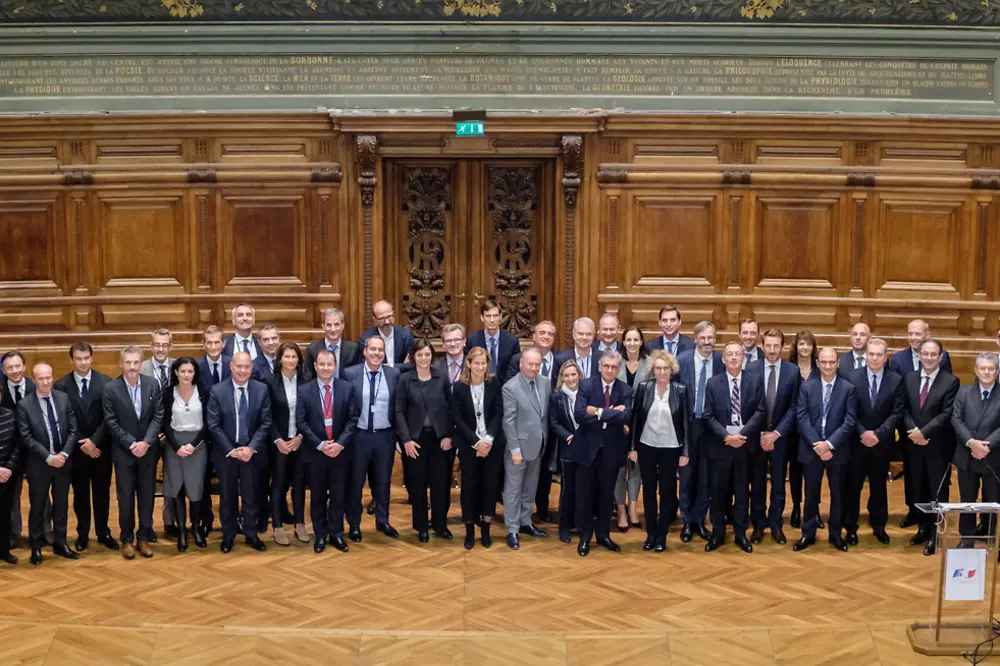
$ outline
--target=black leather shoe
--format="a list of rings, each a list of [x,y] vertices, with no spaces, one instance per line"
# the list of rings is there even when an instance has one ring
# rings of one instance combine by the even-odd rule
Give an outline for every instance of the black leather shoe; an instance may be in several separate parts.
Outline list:
[[[16,565],[18,562],[18,558],[11,553],[7,552],[7,553],[0,554],[0,561],[10,565]]]
[[[705,552],[712,552],[720,548],[723,544],[722,540],[713,538],[706,543],[704,548]]]
[[[900,528],[907,528],[919,524],[918,516],[917,516],[908,512],[900,522]]]
[[[790,526],[794,529],[801,529],[801,511],[799,505],[795,505],[792,509],[789,522]]]
[[[787,543],[787,539],[782,529],[780,528],[776,530],[772,529],[771,534],[772,538],[775,543],[783,545]]]
[[[490,548],[492,544],[492,538],[490,533],[491,523],[485,523],[480,526],[481,538],[481,544],[486,548]]]
[[[764,532],[763,528],[755,528],[752,533],[750,541],[754,544],[760,544],[763,540],[764,536]]]
[[[192,532],[192,538],[195,544],[199,548],[205,548],[207,545],[207,540],[201,529],[194,529]]]
[[[362,535],[360,527],[350,527],[348,536],[350,540],[356,543],[362,542]]]
[[[518,537],[516,533],[508,533],[506,541],[509,548],[513,550],[519,550],[519,541]]]
[[[620,546],[613,541],[609,536],[604,538],[597,538],[596,540],[597,544],[602,546],[608,550],[612,552],[620,552],[621,550]]]
[[[429,539],[429,533],[427,532],[418,532],[417,538],[420,543],[428,543]]]
[[[375,511],[376,504],[374,500],[371,500],[367,506],[366,511],[367,515],[374,515]]]
[[[590,550],[590,545],[589,540],[585,540],[581,539],[578,545],[577,551],[579,556],[585,557],[589,554]]]
[[[914,535],[910,539],[910,545],[916,546],[928,542],[929,536],[925,530],[921,529]]]
[[[874,537],[881,543],[887,545],[890,543],[890,538],[884,529],[873,530]]]
[[[681,531],[680,535],[680,539],[682,543],[688,543],[692,540],[693,534],[692,528],[690,523],[685,523]]]
[[[434,530],[434,537],[442,539],[451,540],[454,538],[452,532],[447,527],[442,530]]]
[[[164,539],[176,540],[178,538],[179,530],[176,525],[167,525],[164,529]]]
[[[653,547],[653,551],[659,553],[664,552],[667,548],[665,541],[665,537],[660,538],[662,539],[657,540]]]
[[[821,530],[826,529],[826,525],[824,521],[823,520],[821,515],[817,514],[817,527]]]
[[[58,556],[66,559],[75,560],[80,559],[80,555],[69,547],[66,543],[53,545],[53,553]]]
[[[471,523],[466,529],[466,534],[464,542],[464,547],[469,550],[473,549],[475,545],[475,532],[474,527]]]
[[[572,539],[570,532],[561,530],[559,532],[559,538],[561,542],[566,543],[571,543]]]
[[[37,566],[41,564],[43,559],[41,549],[39,548],[32,548],[31,551],[30,560],[31,564]]]
[[[266,545],[259,537],[255,536],[253,537],[248,537],[246,540],[247,545],[257,551],[262,552],[268,550]]]
[[[936,552],[936,540],[931,538],[925,545],[923,552],[924,556],[933,556]],[[971,549],[972,545],[964,546]],[[960,548],[963,547],[960,543]]]
[[[852,531],[853,532],[847,532],[845,539],[844,539],[848,546],[857,546],[859,542],[857,533]]]
[[[707,541],[712,538],[711,531],[707,529],[703,522],[696,525],[698,531],[698,535],[702,540]]]
[[[223,539],[220,545],[220,551],[223,553],[230,553],[234,546],[234,538],[223,538]]]
[[[811,546],[815,544],[815,538],[809,538],[801,537],[793,546],[793,550],[797,552],[802,551]]]
[[[80,537],[75,541],[74,545],[74,549],[78,552],[83,552],[87,550],[89,546],[89,539],[85,537]]]
[[[118,542],[112,538],[110,534],[106,534],[108,535],[98,536],[97,540],[100,544],[109,549],[115,551],[117,551],[121,548]]]
[[[529,535],[533,537],[546,537],[547,533],[542,530],[537,528],[533,523],[527,526],[523,526],[519,528],[519,533]]]
[[[207,537],[211,532],[213,528],[212,523],[204,523],[199,526],[199,530],[203,537],[207,539]]]
[[[389,523],[384,523],[386,524],[376,525],[376,529],[387,537],[392,538],[398,539],[399,535],[398,531]]]
[[[335,536],[330,539],[329,543],[336,549],[341,552],[349,552],[349,547],[343,538],[343,536]]]
[[[735,539],[735,543],[743,552],[748,553],[753,553],[753,547],[751,543],[744,537]]]
[[[842,537],[836,536],[829,539],[830,544],[836,549],[842,552],[848,552],[848,545]]]
[[[314,543],[314,552],[319,553],[325,552],[326,544],[325,538],[317,537]]]
[[[180,552],[186,552],[188,547],[187,531],[184,529],[179,531],[177,541],[177,550]]]
[[[655,546],[657,542],[655,538],[648,536],[645,541],[643,545],[643,550],[649,552],[647,551],[652,551]]]

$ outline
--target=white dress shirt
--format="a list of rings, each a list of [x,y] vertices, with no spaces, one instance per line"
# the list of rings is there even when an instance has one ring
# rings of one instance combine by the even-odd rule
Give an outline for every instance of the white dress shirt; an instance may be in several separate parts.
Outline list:
[[[673,422],[672,413],[669,406],[670,386],[668,384],[662,396],[658,395],[658,390],[654,383],[653,389],[653,399],[647,417],[646,422],[640,437],[640,443],[656,448],[680,448],[681,445],[677,437]]]
[[[297,376],[293,375],[290,379],[282,373],[282,380],[287,402],[289,407],[289,413],[288,432],[289,438],[295,437],[297,433],[296,426],[297,388]]]
[[[73,375],[78,391],[78,395],[82,394],[83,381],[87,382],[88,392],[92,387],[92,371],[88,371],[86,375],[82,377],[75,372],[74,371]]]
[[[238,332],[233,334],[234,343],[233,354],[245,351],[243,342],[247,341],[247,352],[251,356],[251,360],[255,360],[258,354],[252,336],[244,338]]]
[[[379,336],[383,339],[384,343],[385,359],[385,364],[391,367],[394,366],[395,361],[394,346],[394,328],[393,332],[386,336],[379,331]]]
[[[196,432],[201,430],[204,426],[203,407],[200,396],[199,391],[195,389],[189,402],[185,402],[175,386],[173,390],[173,398],[170,427],[176,432]]]

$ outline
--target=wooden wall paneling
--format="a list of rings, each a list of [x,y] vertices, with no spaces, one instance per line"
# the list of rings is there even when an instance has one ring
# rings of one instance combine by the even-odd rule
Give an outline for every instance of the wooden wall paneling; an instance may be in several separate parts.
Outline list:
[[[184,160],[184,140],[180,137],[154,137],[120,138],[102,138],[93,140],[95,156],[94,164],[101,165],[131,167],[140,167],[148,165],[181,164]]]
[[[977,271],[981,272],[984,289],[983,296],[986,303],[1000,301],[1000,261],[996,260],[1000,252],[1000,198],[995,194],[991,196],[981,196],[976,198],[978,225],[982,228],[985,224],[985,244],[981,247],[977,262]],[[985,311],[983,315],[983,332],[985,336],[996,336],[1000,326],[1000,317],[996,311]]]
[[[599,214],[602,196],[596,182],[598,156],[609,150],[619,153],[624,149],[623,141],[617,139],[601,142],[596,135],[565,134],[560,139],[561,152],[556,168],[554,210],[559,230],[559,265],[553,268],[559,276],[554,294],[556,310],[552,313],[557,329],[557,338],[567,347],[572,346],[572,322],[587,312],[593,317],[600,315],[594,295],[602,292],[601,269],[607,259],[601,256],[599,244],[601,229]],[[597,270],[583,270],[583,266],[592,267]]]
[[[220,246],[223,250],[225,273],[222,287],[227,291],[248,292],[265,287],[280,287],[304,291],[309,287],[305,247],[309,237],[306,189],[275,190],[262,192],[249,190],[229,190],[223,192],[222,237]]]

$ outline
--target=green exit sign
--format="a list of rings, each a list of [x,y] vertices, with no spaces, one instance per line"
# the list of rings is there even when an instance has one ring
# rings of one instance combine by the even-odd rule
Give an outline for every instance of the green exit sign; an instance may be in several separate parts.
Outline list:
[[[480,136],[484,135],[485,131],[484,123],[481,121],[468,121],[464,122],[456,122],[456,136]]]

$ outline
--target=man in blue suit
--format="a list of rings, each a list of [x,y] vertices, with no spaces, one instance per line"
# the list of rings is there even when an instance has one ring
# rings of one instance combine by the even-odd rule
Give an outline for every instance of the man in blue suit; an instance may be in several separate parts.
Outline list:
[[[696,345],[695,340],[678,332],[682,322],[680,310],[674,305],[666,305],[659,310],[658,319],[661,335],[646,343],[647,350],[651,352],[658,349],[664,349],[676,357],[678,357],[683,353],[694,350]]]
[[[368,329],[359,337],[358,344],[364,350],[367,340],[372,337],[380,337],[384,344],[384,364],[391,367],[405,363],[410,350],[414,343],[414,336],[409,329],[395,325],[394,312],[393,306],[387,301],[379,300],[373,306],[373,315],[377,325]]]
[[[589,554],[591,536],[596,532],[598,544],[613,552],[619,552],[621,548],[610,539],[609,526],[614,498],[614,488],[619,470],[625,463],[628,447],[626,428],[631,420],[632,388],[617,378],[622,363],[620,353],[608,351],[602,355],[599,364],[599,375],[581,383],[575,405],[574,415],[579,427],[569,450],[570,459],[577,464],[576,487],[576,521],[581,532],[578,550],[580,557]],[[593,507],[596,507],[596,531]]]
[[[231,358],[223,356],[223,330],[217,326],[213,325],[207,328],[203,335],[203,345],[205,353],[198,361],[200,378],[203,385],[209,390],[214,386],[229,379],[231,375],[230,366]]]
[[[266,551],[266,545],[258,537],[259,493],[260,468],[267,465],[267,444],[272,417],[268,386],[251,378],[252,361],[248,352],[237,352],[230,361],[231,380],[217,384],[211,390],[208,403],[206,421],[212,440],[212,459],[220,480],[220,518],[222,526],[221,552],[231,553],[237,532],[238,499],[242,499],[243,526],[247,545],[258,551]]]
[[[280,360],[276,358],[281,342],[280,334],[276,325],[272,323],[264,323],[259,330],[258,335],[261,352],[253,362],[252,371],[253,378],[266,384],[271,382],[275,371],[280,371]]]
[[[575,360],[581,369],[581,380],[597,377],[599,373],[600,353],[595,352],[593,346],[596,329],[594,321],[588,317],[581,317],[574,321],[572,331],[574,346],[555,355],[553,372],[556,379],[563,363],[570,360]]]
[[[783,514],[786,500],[785,469],[789,456],[798,456],[798,441],[796,437],[796,408],[799,395],[800,375],[795,365],[781,359],[784,342],[783,333],[777,329],[770,329],[763,334],[763,357],[757,365],[764,388],[763,398],[758,405],[758,410],[763,416],[759,446],[751,448],[752,465],[751,480],[751,522],[754,527],[750,542],[759,544],[763,540],[764,526],[770,526],[772,539],[779,544],[785,544],[787,540],[783,532]],[[768,505],[767,482],[769,468],[771,481],[770,509]]]
[[[695,327],[694,332],[697,348],[683,353],[677,358],[680,369],[677,379],[687,387],[688,403],[686,407],[692,416],[689,437],[690,460],[688,465],[680,468],[679,506],[683,524],[680,538],[683,543],[690,542],[695,532],[707,542],[711,535],[703,523],[708,512],[710,483],[707,434],[702,421],[707,382],[712,376],[724,374],[725,370],[721,354],[714,350],[716,328],[711,322],[701,321]]]
[[[501,327],[502,313],[500,305],[492,298],[484,301],[481,307],[481,320],[485,328],[470,334],[467,339],[465,349],[466,353],[474,347],[482,347],[487,350],[489,357],[488,371],[492,374],[498,376],[502,383],[512,376],[507,374],[511,359],[520,352],[520,343],[517,337]]]
[[[852,431],[855,427],[855,388],[851,382],[838,377],[839,358],[834,347],[824,347],[819,353],[818,362],[821,375],[818,381],[807,382],[801,386],[797,410],[797,419],[800,433],[799,456],[804,468],[805,484],[805,503],[801,539],[792,547],[796,551],[804,550],[815,543],[823,473],[827,474],[831,500],[828,527],[830,544],[837,549],[845,552],[849,549],[841,535]]]
[[[252,306],[244,302],[233,308],[231,317],[235,329],[234,334],[225,338],[222,352],[224,356],[231,358],[237,352],[242,351],[250,354],[252,363],[262,352],[258,338],[252,333],[255,322],[255,311]]]
[[[623,344],[619,339],[621,332],[621,325],[618,317],[615,313],[609,312],[605,312],[600,318],[598,322],[597,333],[597,339],[592,344],[592,349],[599,357],[606,351],[614,351],[624,356],[626,352]]]
[[[708,454],[712,461],[711,490],[711,509],[712,537],[705,547],[706,552],[717,550],[724,542],[726,530],[726,513],[732,498],[732,519],[736,546],[748,554],[754,549],[746,537],[749,520],[749,476],[751,464],[751,446],[759,447],[761,417],[758,408],[763,396],[763,389],[759,373],[753,368],[743,371],[745,353],[741,342],[730,342],[724,347],[723,356],[726,372],[714,376],[707,382],[703,418],[706,431],[703,441],[708,441]]]
[[[353,462],[350,474],[347,508],[350,539],[356,543],[362,540],[360,525],[362,510],[362,493],[366,475],[371,467],[370,483],[375,505],[376,529],[391,538],[398,538],[398,532],[389,522],[390,483],[395,455],[394,421],[395,417],[394,400],[396,385],[400,374],[398,370],[385,364],[385,342],[379,334],[367,337],[363,352],[365,362],[344,370],[344,379],[353,385],[354,410],[358,415],[357,430],[353,438]]]
[[[358,414],[353,385],[345,380],[335,379],[336,359],[332,351],[323,349],[317,354],[313,370],[316,379],[299,387],[296,408],[296,426],[302,437],[302,458],[307,470],[311,492],[310,511],[315,534],[314,551],[319,554],[324,551],[328,537],[331,545],[343,553],[349,549],[344,539],[344,521],[351,456],[352,439],[357,425]]]

